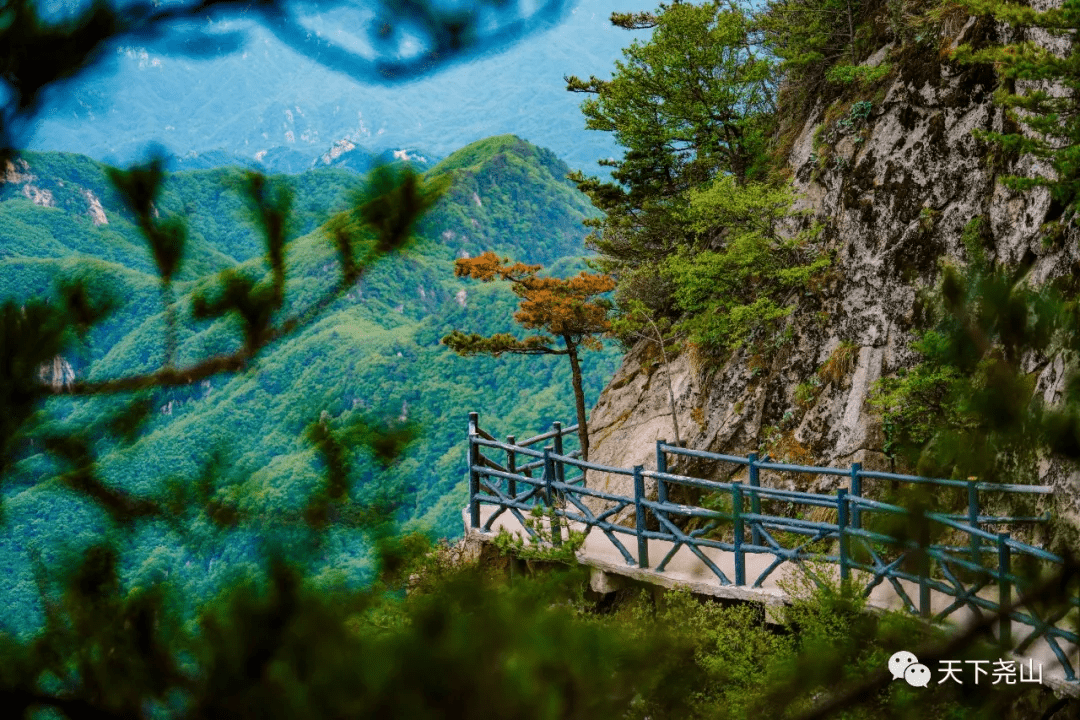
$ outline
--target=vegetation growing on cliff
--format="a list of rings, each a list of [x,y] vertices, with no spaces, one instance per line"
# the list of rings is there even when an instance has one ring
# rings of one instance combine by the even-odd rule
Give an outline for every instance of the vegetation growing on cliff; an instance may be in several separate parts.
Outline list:
[[[997,480],[1034,478],[1036,459],[1044,453],[1072,460],[1080,460],[1080,399],[1075,390],[1078,352],[1075,285],[1067,277],[1037,288],[1024,279],[1028,268],[992,261],[986,252],[987,220],[977,216],[963,230],[967,265],[944,264],[939,288],[925,299],[930,309],[929,329],[912,347],[921,357],[911,371],[880,381],[874,402],[883,413],[890,451],[897,450],[922,472]],[[952,56],[960,63],[992,63],[1001,81],[994,101],[1005,108],[1013,124],[1000,131],[976,130],[976,135],[1002,150],[1015,160],[1037,158],[1049,164],[1035,174],[1003,176],[1004,184],[1017,191],[1048,187],[1053,198],[1043,225],[1044,241],[1057,242],[1076,221],[1080,127],[1077,30],[1080,26],[1080,4],[1067,0],[1059,7],[1040,11],[1013,3],[969,2],[971,12],[991,14],[1022,32],[1036,27],[1048,32],[1041,42],[1026,40],[1003,46],[960,45]],[[1024,365],[1052,357],[1063,363],[1060,377],[1066,389],[1060,398],[1049,398]]]
[[[969,43],[959,47],[955,56],[958,61],[972,63],[993,63],[1001,83],[994,100],[1006,108],[1015,130],[979,131],[980,136],[1016,156],[1031,156],[1048,162],[1052,172],[1037,171],[1033,174],[1007,176],[1004,181],[1013,189],[1026,190],[1036,187],[1050,187],[1058,209],[1047,219],[1055,223],[1074,223],[1080,199],[1080,50],[1075,37],[1080,28],[1080,1],[1064,0],[1057,6],[1039,10],[1025,5],[993,0],[971,0],[968,5],[973,13],[990,14],[1019,30],[1041,29],[1049,39],[1039,42],[1032,38],[1002,46],[974,49]]]
[[[882,411],[891,449],[909,461],[920,473],[942,477],[977,477],[981,480],[1008,482],[1034,479],[1039,453],[1049,453],[1065,459],[1080,460],[1080,400],[1074,363],[1080,354],[1076,296],[1066,290],[1069,280],[1035,287],[1025,282],[1024,269],[990,261],[981,247],[981,218],[971,222],[966,232],[967,265],[945,264],[939,287],[927,296],[931,328],[912,347],[921,357],[912,369],[879,382],[873,403]],[[1025,365],[1033,360],[1041,364],[1052,355],[1061,360],[1064,391],[1060,398],[1047,397]]]
[[[818,227],[785,236],[780,227],[789,217],[793,193],[787,188],[757,184],[738,186],[730,175],[716,180],[711,185],[688,192],[687,225],[698,241],[676,249],[659,268],[662,277],[670,281],[675,306],[680,315],[679,327],[689,333],[690,340],[713,357],[723,357],[725,353],[746,343],[765,342],[777,336],[782,321],[793,310],[795,298],[807,288],[812,277],[830,265],[830,259],[816,243]]]
[[[568,89],[593,95],[581,105],[589,127],[612,133],[626,153],[612,164],[612,183],[577,175],[574,179],[604,213],[588,242],[601,253],[597,264],[618,279],[617,299],[624,312],[630,313],[634,302],[643,303],[651,312],[681,321],[676,327],[709,355],[720,357],[741,344],[770,337],[791,308],[790,291],[829,263],[814,245],[815,231],[784,235],[780,230],[794,197],[770,175],[769,139],[776,122],[775,90],[780,77],[777,66],[756,35],[752,14],[738,6],[715,2],[699,6],[678,4],[638,17],[612,19],[630,30],[647,24],[655,28],[649,41],[632,43],[610,81],[568,79]]]
[[[859,51],[856,45],[864,9],[869,3],[859,0],[770,0],[759,19],[759,25],[770,48],[777,58],[793,92],[804,98],[809,98],[821,90],[825,79],[840,80],[846,74],[858,73]]]

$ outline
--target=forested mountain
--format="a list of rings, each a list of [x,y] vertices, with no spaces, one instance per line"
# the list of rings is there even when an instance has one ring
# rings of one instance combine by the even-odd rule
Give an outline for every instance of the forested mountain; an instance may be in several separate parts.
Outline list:
[[[320,472],[319,460],[303,434],[313,421],[340,422],[359,415],[418,423],[420,438],[386,471],[362,453],[355,461],[362,494],[404,490],[409,504],[402,517],[440,537],[459,535],[467,411],[482,411],[488,429],[503,433],[541,431],[553,420],[573,417],[569,370],[562,358],[460,358],[438,343],[454,327],[486,332],[512,331],[515,299],[506,288],[467,283],[454,277],[453,259],[490,251],[550,266],[555,274],[577,271],[583,251],[581,221],[591,212],[584,197],[565,178],[568,168],[551,153],[508,135],[484,140],[456,152],[428,173],[428,178],[448,177],[450,189],[422,223],[417,243],[402,254],[380,260],[346,297],[299,334],[279,343],[251,371],[176,390],[160,390],[151,398],[155,418],[132,448],[103,448],[102,474],[111,484],[153,495],[168,482],[195,483],[211,464],[223,474],[223,493],[246,491],[250,510],[270,516],[299,509]],[[89,336],[80,354],[57,361],[55,381],[72,377],[100,379],[154,369],[163,361],[163,314],[153,259],[98,163],[78,154],[28,153],[9,168],[0,199],[0,298],[50,296],[58,279],[79,274],[112,291],[117,303],[113,315]],[[191,229],[188,259],[176,277],[182,318],[190,318],[190,295],[218,271],[239,264],[261,275],[261,249],[237,187],[244,174],[235,168],[172,173],[157,207],[160,213],[184,215]],[[60,545],[75,549],[99,528],[57,484],[38,484],[52,467],[42,454],[22,459],[7,490],[0,562],[23,605],[10,618],[35,618],[36,595],[27,551],[41,545],[48,564]],[[320,226],[362,183],[354,172],[326,169],[277,179],[294,192],[294,238],[288,249],[290,302],[299,302],[325,284],[335,255]],[[220,559],[244,560],[253,550],[235,542],[199,559],[151,534],[132,557],[131,573],[180,573],[201,588],[211,588],[237,565]],[[228,349],[229,324],[184,321],[178,338],[181,363]],[[617,358],[611,351],[588,356],[586,386],[591,404],[612,372]],[[61,422],[71,425],[109,410],[112,400],[100,399],[56,410]],[[362,577],[364,548],[341,541],[335,567],[356,578]]]

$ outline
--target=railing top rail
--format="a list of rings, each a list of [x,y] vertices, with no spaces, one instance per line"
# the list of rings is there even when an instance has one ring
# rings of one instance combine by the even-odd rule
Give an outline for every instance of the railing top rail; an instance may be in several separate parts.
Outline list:
[[[511,451],[525,455],[540,458],[544,457],[544,452],[505,443],[495,440],[491,440],[478,436],[474,436],[471,441],[475,444],[507,451]]]
[[[559,455],[551,452],[550,457],[557,462],[563,462],[573,466],[602,472],[632,476],[634,473],[634,469],[629,469],[603,465],[586,461],[567,455]]]
[[[785,472],[796,472],[800,473],[845,476],[850,475],[850,469],[845,469],[826,467],[804,466],[791,464],[770,462],[756,462],[756,466],[761,469]]]
[[[967,487],[971,481],[910,475],[860,469],[856,472],[860,478],[875,479],[931,484],[954,487]],[[758,460],[753,465],[764,470],[824,475],[846,476],[851,474],[852,469],[779,463],[766,460]],[[750,458],[683,448],[665,443],[660,443],[659,447],[661,451],[672,454],[746,465],[750,465]],[[1052,494],[1052,488],[1044,485],[1028,485],[987,482],[983,481],[974,483],[977,490],[1033,494]]]
[[[578,423],[570,426],[561,428],[560,430],[554,430],[531,437],[527,439],[515,442],[517,446],[527,447],[541,441],[556,437],[558,435],[566,435],[576,433],[579,427]]]
[[[917,483],[925,483],[956,487],[967,487],[972,481],[953,479],[936,478],[890,473],[879,471],[861,470],[857,473],[863,478],[889,480]],[[1028,485],[975,481],[975,486],[978,490],[1038,494],[1052,494],[1052,487],[1043,485]]]
[[[748,465],[750,460],[746,457],[743,457],[710,452],[685,448],[665,443],[660,443],[660,449],[667,453],[707,459],[717,460],[739,464]]]

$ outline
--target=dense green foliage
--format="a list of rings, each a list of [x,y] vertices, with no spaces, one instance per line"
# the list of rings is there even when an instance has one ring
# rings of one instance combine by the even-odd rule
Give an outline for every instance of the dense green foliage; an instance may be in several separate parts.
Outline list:
[[[761,153],[771,113],[774,77],[771,62],[747,49],[749,26],[746,13],[717,2],[701,6],[677,4],[654,15],[656,26],[649,42],[632,42],[610,80],[567,78],[569,90],[593,95],[582,104],[588,127],[610,133],[625,151],[623,158],[611,162],[613,183],[575,175],[580,186],[606,216],[592,240],[597,249],[618,266],[624,264],[631,268],[653,261],[671,251],[679,240],[675,215],[684,204],[682,193],[719,175],[733,173],[741,183],[759,176]]]
[[[28,648],[0,635],[5,705],[21,717],[25,708],[52,706],[68,717],[241,717],[535,718],[543,720],[602,717],[739,720],[803,717],[835,684],[884,677],[845,711],[847,718],[1029,718],[1048,710],[1055,698],[1039,688],[1021,684],[971,691],[952,683],[922,689],[887,681],[886,660],[896,649],[915,650],[920,658],[939,657],[948,645],[944,633],[905,614],[871,614],[833,590],[812,594],[796,588],[796,602],[767,624],[759,607],[700,601],[684,591],[655,595],[630,588],[602,601],[586,592],[587,576],[581,569],[534,573],[512,579],[478,567],[450,567],[446,550],[397,566],[385,564],[379,582],[357,591],[310,582],[285,564],[271,564],[266,582],[242,582],[195,614],[198,622],[183,622],[174,585],[167,582],[128,591],[120,580],[115,555],[92,551],[51,609],[52,630]],[[992,648],[976,647],[947,657],[958,660],[994,658]],[[414,557],[420,546],[413,543],[403,557]]]
[[[668,629],[693,648],[693,663],[684,666],[683,672],[693,676],[692,717],[740,720],[813,717],[821,695],[841,687],[880,676],[890,655],[898,649],[916,648],[919,659],[931,656],[929,648],[946,643],[946,634],[901,613],[874,614],[865,612],[861,601],[850,599],[832,588],[811,592],[808,587],[790,587],[793,605],[775,613],[774,624],[766,623],[760,608],[748,605],[727,606],[697,599],[685,592],[670,593],[651,603],[643,598],[618,609],[614,621],[629,624],[627,630],[643,641],[661,629]],[[1026,717],[1053,702],[1041,691],[967,694],[960,687],[934,684],[927,688],[911,688],[888,677],[885,682],[868,687],[864,693],[834,716],[855,719]],[[974,646],[962,654],[972,658],[994,657],[994,649]]]
[[[864,4],[859,0],[770,0],[758,20],[768,46],[779,60],[790,88],[803,97],[810,97],[820,89],[827,72],[829,81],[842,82],[859,72],[856,45],[856,34]]]
[[[886,437],[884,451],[890,456],[923,448],[943,426],[958,428],[963,426],[961,374],[957,368],[945,361],[945,339],[939,332],[930,330],[909,345],[919,356],[919,360],[912,368],[899,370],[897,375],[878,381],[870,404],[881,413]]]
[[[305,426],[321,418],[335,428],[364,419],[406,420],[419,426],[419,438],[389,470],[368,453],[354,449],[353,473],[365,480],[363,498],[401,490],[410,498],[400,517],[441,537],[459,535],[464,501],[463,444],[467,411],[480,410],[485,428],[499,433],[536,433],[574,413],[570,372],[556,360],[540,359],[525,374],[513,359],[462,359],[438,344],[442,335],[463,324],[491,333],[513,328],[514,296],[501,287],[470,286],[453,278],[453,258],[493,247],[503,252],[530,252],[563,274],[578,270],[585,202],[563,178],[567,170],[548,153],[508,136],[475,143],[429,175],[451,179],[443,201],[421,223],[421,241],[408,255],[384,260],[370,268],[357,285],[293,338],[280,342],[248,372],[147,394],[148,421],[134,446],[100,446],[100,473],[115,486],[155,496],[167,482],[190,485],[212,468],[221,475],[221,499],[240,498],[249,512],[267,519],[300,511],[325,464],[304,437]],[[115,309],[65,360],[79,379],[102,380],[155,369],[164,358],[164,315],[154,262],[131,217],[107,182],[102,167],[77,155],[28,154],[22,173],[34,179],[3,188],[0,225],[6,233],[0,264],[0,296],[20,299],[53,295],[58,277],[81,277],[115,297]],[[75,549],[90,543],[102,527],[95,515],[45,479],[57,469],[44,453],[28,453],[13,469],[5,488],[5,529],[0,540],[15,609],[5,622],[23,632],[41,619],[28,548],[38,548],[49,566],[63,562],[59,540]],[[162,216],[183,211],[188,223],[187,259],[174,276],[179,318],[189,318],[192,294],[210,288],[210,273],[233,267],[260,278],[259,237],[243,220],[251,214],[239,190],[242,173],[223,170],[171,174],[156,205]],[[335,256],[318,225],[332,211],[343,208],[356,189],[357,176],[329,169],[279,180],[292,193],[293,223],[286,252],[287,306],[300,307],[325,287]],[[150,528],[125,559],[125,579],[167,576],[204,598],[255,556],[249,540],[201,552],[169,539],[164,527]],[[176,358],[181,366],[207,354],[236,350],[232,319],[180,322]],[[369,574],[366,543],[340,537],[319,567],[336,569],[357,582]],[[116,406],[113,400],[69,401],[51,400],[49,412],[72,428],[92,421]],[[613,354],[598,353],[583,375],[584,392],[591,402],[615,367]],[[27,186],[50,192],[55,207],[34,206],[22,193]],[[85,190],[100,199],[109,224],[94,226]]]
[[[654,315],[680,321],[675,328],[710,355],[720,356],[746,342],[769,339],[791,309],[791,290],[828,264],[814,246],[815,231],[781,234],[793,197],[771,173],[770,138],[776,123],[774,95],[780,76],[774,59],[759,45],[751,13],[737,5],[714,2],[698,6],[680,3],[636,16],[612,16],[615,24],[631,29],[655,25],[651,39],[631,44],[610,80],[568,78],[568,89],[593,95],[582,104],[588,127],[610,132],[626,152],[612,163],[612,183],[577,175],[575,179],[605,216],[592,223],[596,229],[588,241],[600,252],[599,266],[617,277],[617,301],[623,315],[642,317],[632,309],[640,302]],[[634,322],[616,325],[632,334]]]
[[[659,632],[631,643],[603,624],[583,621],[575,608],[558,601],[574,590],[563,577],[508,586],[473,571],[426,579],[406,597],[401,579],[387,574],[387,583],[354,592],[312,585],[287,566],[273,566],[266,584],[241,583],[201,613],[198,623],[178,624],[169,585],[125,593],[107,555],[86,564],[59,603],[72,625],[58,625],[28,652],[0,636],[5,706],[18,717],[37,704],[54,707],[70,718],[96,717],[365,718],[607,718],[644,702],[673,718],[687,705],[673,690],[684,687],[689,678],[664,686],[687,655]],[[666,654],[665,668],[656,668],[656,656]]]
[[[625,60],[616,62],[611,80],[567,78],[568,89],[593,95],[581,105],[589,128],[613,133],[615,140],[628,151],[622,159],[614,162],[613,178],[630,187],[624,201],[637,208],[644,195],[668,197],[692,184],[708,180],[720,172],[732,172],[741,183],[760,174],[759,160],[767,129],[760,121],[774,110],[773,96],[775,77],[771,61],[750,47],[749,16],[740,8],[715,1],[699,5],[679,3],[663,8],[655,15],[655,26],[648,42],[633,41],[623,52]]]
[[[829,265],[829,257],[814,250],[815,228],[786,238],[779,233],[779,224],[788,215],[793,196],[788,188],[774,188],[761,184],[739,186],[730,175],[704,188],[689,191],[686,216],[689,228],[707,240],[699,245],[680,248],[661,265],[661,274],[671,285],[675,304],[684,319],[679,326],[688,332],[691,340],[711,354],[719,355],[746,342],[764,341],[773,338],[780,320],[792,311],[793,292],[798,288],[806,288],[811,277]]]
[[[599,703],[590,711],[604,717],[739,720],[762,718],[798,718],[811,715],[823,692],[854,682],[877,680],[840,715],[853,720],[937,718],[1024,718],[1046,711],[1055,701],[1049,692],[1028,686],[996,686],[992,692],[936,682],[926,689],[890,681],[886,668],[888,657],[898,649],[914,650],[922,659],[941,655],[949,640],[947,634],[904,613],[866,613],[861,601],[846,597],[835,588],[810,591],[810,585],[789,587],[794,602],[766,617],[762,607],[749,604],[727,604],[696,597],[685,591],[651,592],[632,585],[604,599],[583,590],[588,581],[579,567],[550,574],[531,574],[482,586],[485,600],[476,595],[477,576],[465,575],[474,587],[456,589],[476,611],[461,614],[478,618],[472,645],[461,631],[458,658],[485,657],[483,677],[498,678],[511,667],[527,673],[535,661],[515,655],[522,650],[549,661],[564,690],[558,699]],[[410,618],[433,609],[432,598],[455,603],[453,595],[427,597],[424,584],[390,616]],[[975,644],[948,658],[983,659],[996,657],[996,648]],[[590,681],[605,690],[578,697],[578,678],[592,678],[592,672],[607,674]],[[507,621],[523,598],[531,598],[523,623]],[[389,634],[418,626],[415,620],[401,626],[383,620]],[[561,711],[552,710],[550,717],[578,717],[578,711],[564,704]],[[468,621],[453,613],[443,627],[457,628]],[[440,658],[449,632],[431,642]],[[633,693],[624,694],[626,681],[637,681]],[[493,689],[495,699],[503,697],[504,688]],[[535,691],[542,692],[547,683],[539,682]],[[530,645],[515,646],[526,636]],[[544,635],[533,635],[542,625]],[[491,625],[481,624],[490,614]]]

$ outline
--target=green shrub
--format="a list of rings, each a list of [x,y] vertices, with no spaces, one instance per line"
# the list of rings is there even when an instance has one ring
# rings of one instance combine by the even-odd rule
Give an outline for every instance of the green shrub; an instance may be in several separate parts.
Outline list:
[[[872,86],[888,75],[892,67],[887,62],[874,66],[839,64],[832,67],[826,74],[826,79],[832,83],[842,85],[858,85],[865,88]]]
[[[712,355],[721,355],[752,339],[763,341],[777,333],[779,322],[795,308],[791,296],[794,288],[806,285],[812,276],[829,265],[829,258],[812,247],[817,232],[816,228],[787,239],[778,234],[780,222],[790,214],[791,190],[759,184],[738,185],[728,176],[702,189],[690,192],[685,219],[704,247],[681,247],[660,266],[660,275],[670,283],[673,301],[681,317],[679,328],[689,333],[690,340]]]
[[[868,100],[864,100],[853,103],[849,115],[852,120],[857,121],[866,121],[869,117],[873,108],[873,103]]]
[[[886,435],[886,454],[892,455],[899,450],[913,450],[927,444],[942,425],[963,425],[962,399],[956,392],[961,386],[962,375],[956,368],[941,359],[946,351],[944,336],[935,331],[928,331],[910,346],[921,355],[921,361],[911,368],[900,370],[896,376],[883,378],[875,383],[870,399],[871,406],[881,413]]]
[[[815,375],[797,386],[794,394],[794,398],[797,405],[802,408],[808,408],[813,405],[821,391],[821,383],[819,378]]]

